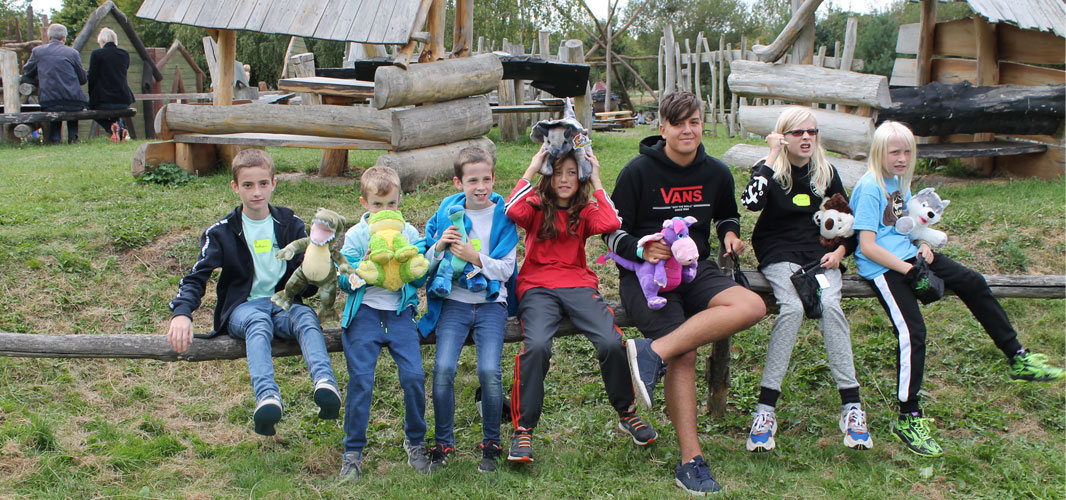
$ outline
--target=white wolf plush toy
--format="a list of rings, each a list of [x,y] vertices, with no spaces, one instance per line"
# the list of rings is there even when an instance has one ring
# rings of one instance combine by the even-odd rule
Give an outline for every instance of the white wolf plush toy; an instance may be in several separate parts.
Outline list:
[[[933,229],[929,226],[941,220],[944,209],[948,206],[951,200],[942,200],[933,188],[924,188],[907,201],[903,215],[895,223],[895,228],[899,233],[908,235],[912,241],[926,241],[934,248],[941,248],[946,244],[947,238],[944,232]]]
[[[533,126],[530,136],[531,140],[538,143],[545,143],[548,150],[548,155],[539,171],[543,175],[548,176],[553,174],[552,162],[571,153],[577,163],[579,180],[584,181],[591,177],[592,167],[587,157],[586,151],[591,151],[591,141],[586,130],[576,118],[573,108],[571,98],[566,98],[563,119],[557,120],[542,120]]]

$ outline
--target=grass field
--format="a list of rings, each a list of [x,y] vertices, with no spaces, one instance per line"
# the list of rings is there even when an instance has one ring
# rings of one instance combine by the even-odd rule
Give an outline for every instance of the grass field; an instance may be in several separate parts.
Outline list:
[[[458,457],[439,473],[423,477],[408,467],[401,447],[403,410],[393,360],[381,356],[362,480],[338,485],[342,432],[339,421],[318,421],[304,364],[297,356],[275,360],[287,412],[274,439],[254,435],[250,419],[253,402],[245,362],[164,363],[155,361],[0,358],[0,498],[687,498],[672,482],[678,451],[663,406],[642,414],[663,434],[659,442],[640,450],[616,430],[589,343],[580,337],[557,340],[543,418],[534,438],[535,463],[487,475],[476,472],[480,423],[473,405],[476,377],[473,350],[463,351],[456,384]],[[840,404],[814,323],[803,324],[778,409],[778,450],[757,456],[744,450],[772,317],[734,337],[730,407],[724,419],[699,416],[700,439],[706,457],[727,498],[1063,498],[1066,494],[1066,392],[1063,384],[1010,384],[1004,359],[959,300],[950,298],[924,308],[930,343],[923,397],[928,415],[935,418],[945,457],[925,460],[905,450],[887,432],[895,413],[893,335],[885,315],[873,299],[846,299],[844,307],[852,326],[855,362],[874,441],[873,451],[845,450],[836,424]],[[31,333],[163,333],[169,316],[166,304],[196,257],[199,232],[239,203],[223,173],[175,187],[137,183],[129,175],[129,160],[138,143],[87,142],[76,146],[0,148],[0,331]],[[988,274],[1061,274],[1066,266],[1066,193],[1062,181],[1008,180],[950,182],[937,188],[952,203],[941,227],[951,235],[946,253]],[[1066,355],[1064,300],[1004,300],[1024,344],[1046,354],[1060,367]],[[358,186],[279,182],[273,202],[292,207],[306,219],[319,206],[359,216]],[[608,190],[645,130],[596,135],[595,142]],[[499,146],[497,192],[508,194],[536,148],[526,140]],[[419,228],[453,187],[441,182],[405,196],[401,209]],[[281,171],[315,171],[318,151],[270,149]],[[611,266],[595,265],[606,298],[617,301],[617,273]],[[198,331],[209,330],[213,289],[194,318]],[[518,344],[506,345],[503,365],[506,391]],[[707,136],[708,151],[718,157],[734,141]],[[347,382],[342,353],[333,353],[333,366],[342,385]],[[352,153],[352,164],[370,166],[374,153]],[[431,373],[434,349],[423,348],[424,367]],[[743,214],[745,240],[756,218]],[[593,239],[588,253],[598,255],[604,246]],[[747,269],[756,264],[749,252],[742,261]],[[746,173],[737,171],[737,185],[746,183]],[[432,404],[426,416],[432,433]]]

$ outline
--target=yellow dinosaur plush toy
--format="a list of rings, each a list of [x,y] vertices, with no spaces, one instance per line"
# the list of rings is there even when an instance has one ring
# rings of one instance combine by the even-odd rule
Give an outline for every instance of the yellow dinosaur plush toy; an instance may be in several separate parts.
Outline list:
[[[399,211],[383,210],[370,215],[368,219],[370,237],[366,257],[356,269],[355,273],[369,284],[395,291],[399,290],[404,284],[422,277],[429,268],[429,262],[419,251],[417,247],[411,244],[402,233],[406,223]]]

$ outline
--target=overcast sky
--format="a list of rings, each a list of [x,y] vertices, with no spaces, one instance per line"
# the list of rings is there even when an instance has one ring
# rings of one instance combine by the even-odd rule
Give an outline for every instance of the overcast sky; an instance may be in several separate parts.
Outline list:
[[[827,4],[831,4],[844,10],[848,10],[865,13],[871,11],[874,6],[884,1],[874,0],[827,0],[820,9],[825,9]],[[63,0],[31,0],[35,11],[48,14],[52,10],[58,10],[61,6]],[[608,0],[586,0],[593,11],[599,19],[605,19],[608,6]],[[623,7],[627,4],[629,0],[617,0],[619,6]],[[132,15],[136,13],[126,13]],[[750,2],[753,0],[745,0]]]

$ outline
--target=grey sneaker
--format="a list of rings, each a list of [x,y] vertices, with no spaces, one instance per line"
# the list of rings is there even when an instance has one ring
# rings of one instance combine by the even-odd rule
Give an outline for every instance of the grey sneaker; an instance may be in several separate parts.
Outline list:
[[[405,438],[403,445],[408,457],[408,463],[415,469],[420,472],[428,474],[430,471],[430,460],[424,443],[412,444]]]
[[[362,456],[361,452],[347,452],[342,455],[342,463],[340,473],[340,481],[342,482],[359,479],[362,473],[361,466]]]
[[[279,397],[271,393],[258,402],[253,413],[254,431],[258,434],[266,436],[272,436],[276,434],[275,426],[281,419],[283,412],[283,407]]]

